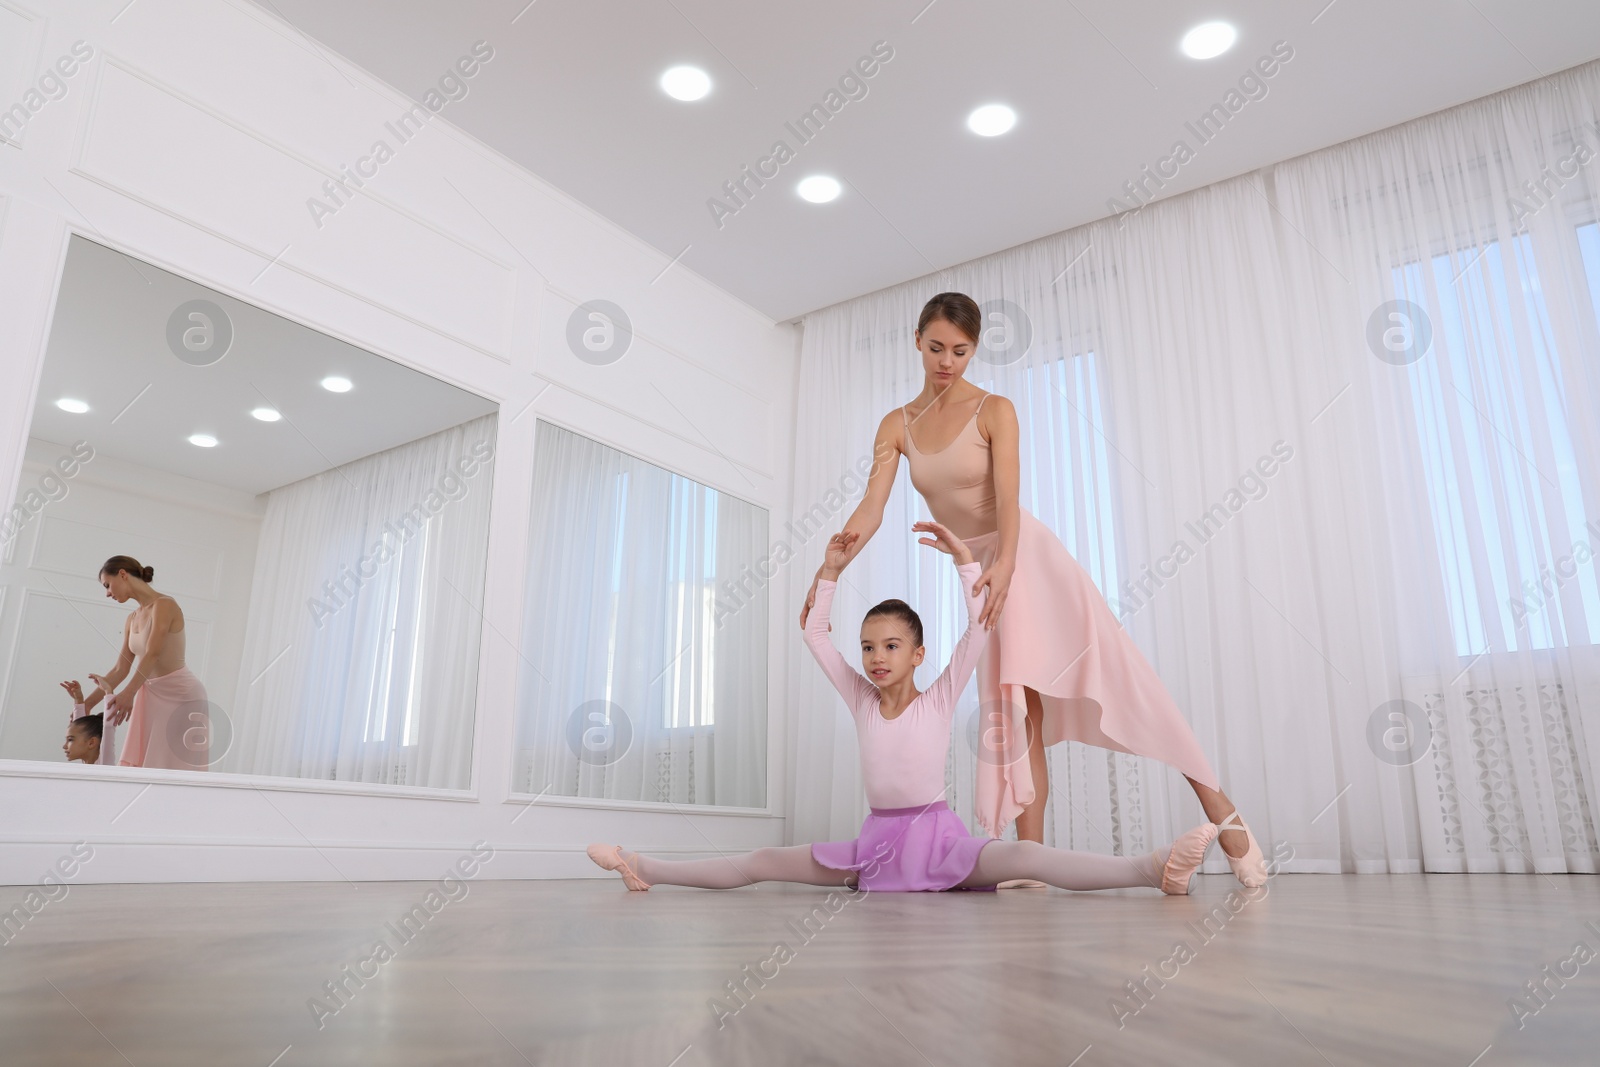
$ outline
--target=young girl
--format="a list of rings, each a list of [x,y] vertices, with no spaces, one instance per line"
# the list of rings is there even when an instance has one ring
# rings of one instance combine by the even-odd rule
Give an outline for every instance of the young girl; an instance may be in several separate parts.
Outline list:
[[[1033,878],[1064,889],[1087,890],[1148,886],[1183,896],[1218,828],[1206,821],[1166,848],[1135,858],[1049,848],[1037,842],[974,838],[944,800],[944,774],[954,709],[989,635],[980,621],[987,593],[972,588],[982,570],[963,541],[937,522],[918,522],[913,529],[934,535],[919,540],[955,558],[965,595],[968,623],[948,666],[925,693],[914,689],[913,670],[924,658],[920,617],[903,601],[888,600],[869,610],[859,633],[863,674],[852,669],[830,641],[828,623],[835,586],[858,533],[846,532],[832,536],[804,638],[820,666],[848,704],[857,727],[863,781],[871,809],[859,836],[851,841],[765,848],[739,855],[687,861],[657,859],[623,851],[620,846],[589,845],[588,856],[603,869],[620,871],[629,890],[647,890],[654,883],[711,888],[734,888],[766,880],[887,891],[990,889],[1003,880]]]
[[[91,714],[85,706],[83,691],[79,682],[73,680],[60,683],[74,703],[63,750],[68,761],[80,761],[87,765],[113,765],[115,761],[115,748],[114,727],[106,724],[102,714]]]

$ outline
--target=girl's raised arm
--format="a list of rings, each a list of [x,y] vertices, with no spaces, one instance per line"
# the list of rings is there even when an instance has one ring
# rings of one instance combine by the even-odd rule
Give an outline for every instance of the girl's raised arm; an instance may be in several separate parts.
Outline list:
[[[819,572],[815,590],[815,601],[804,630],[806,644],[834,687],[845,700],[853,716],[863,698],[870,693],[876,699],[877,689],[869,680],[850,666],[833,643],[829,634],[832,603],[837,586],[838,565],[857,535],[843,532],[830,539],[828,549],[829,557]]]
[[[922,538],[920,543],[934,546],[954,557],[967,610],[967,626],[944,670],[928,690],[932,702],[942,716],[951,716],[961,693],[975,669],[979,658],[989,638],[989,630],[981,621],[988,595],[987,588],[974,590],[976,582],[983,572],[982,565],[975,561],[964,544],[940,524],[931,522],[916,523],[914,528],[934,534],[936,539]]]

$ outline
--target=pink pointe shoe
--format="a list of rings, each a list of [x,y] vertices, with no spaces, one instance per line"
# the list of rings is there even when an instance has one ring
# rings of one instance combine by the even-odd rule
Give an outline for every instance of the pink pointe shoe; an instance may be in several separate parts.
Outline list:
[[[1187,895],[1192,876],[1201,864],[1210,845],[1217,838],[1218,828],[1216,824],[1205,822],[1181,836],[1173,842],[1161,875],[1161,890],[1168,895]]]
[[[1224,831],[1243,831],[1247,837],[1247,850],[1242,856],[1236,857],[1224,853],[1234,874],[1241,884],[1248,888],[1255,888],[1265,884],[1268,877],[1263,855],[1254,836],[1236,809],[1216,826],[1219,834]]]
[[[608,846],[596,843],[588,846],[586,852],[589,858],[603,869],[610,871],[620,871],[627,889],[631,891],[646,891],[652,886],[638,876],[622,857],[621,845]]]

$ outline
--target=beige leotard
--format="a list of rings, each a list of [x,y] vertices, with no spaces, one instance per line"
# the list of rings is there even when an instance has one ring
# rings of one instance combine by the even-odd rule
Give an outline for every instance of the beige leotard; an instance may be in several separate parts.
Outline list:
[[[915,445],[903,405],[904,434],[911,481],[926,502],[933,518],[964,540],[993,532],[998,528],[994,481],[990,446],[978,429],[977,422],[986,394],[969,420],[949,445],[935,453],[924,453]]]
[[[145,666],[145,679],[149,679],[163,676],[186,666],[186,639],[181,609],[155,660]],[[138,628],[139,614],[136,610],[128,634],[128,648],[137,657],[143,656],[148,646],[148,621],[144,629]],[[155,613],[153,604],[147,618],[153,622]]]

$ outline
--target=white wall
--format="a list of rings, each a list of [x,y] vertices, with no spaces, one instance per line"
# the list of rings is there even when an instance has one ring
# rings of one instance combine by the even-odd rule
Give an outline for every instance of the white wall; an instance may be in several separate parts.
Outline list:
[[[316,227],[305,204],[341,166],[358,160],[410,102],[242,0],[142,0],[134,6],[0,0],[0,109],[8,108],[80,39],[94,54],[0,151],[0,291],[6,294],[0,334],[0,478],[0,499],[14,498],[67,236],[76,232],[491,398],[501,403],[472,789],[455,794],[214,775],[199,783],[179,772],[0,761],[0,806],[15,814],[0,831],[0,882],[31,883],[77,839],[93,841],[96,856],[79,875],[84,881],[430,878],[479,838],[496,848],[483,877],[592,875],[581,848],[597,838],[670,853],[749,848],[783,841],[782,812],[703,812],[510,795],[510,753],[535,418],[542,416],[769,509],[774,531],[786,520],[797,331],[772,322],[437,119],[384,165],[358,198]],[[602,368],[581,362],[565,346],[566,321],[577,304],[607,298],[627,310],[636,335],[623,360]],[[769,798],[784,797],[782,700],[788,679],[770,671]],[[495,49],[545,47],[508,29]],[[774,603],[770,632],[780,641],[792,634]],[[490,64],[474,91],[492,91]]]
[[[215,702],[227,709],[236,687],[246,629],[251,580],[265,498],[96,454],[60,483],[65,491],[29,521],[0,554],[0,587],[6,594],[0,609],[0,754],[7,759],[37,759],[66,762],[60,750],[71,703],[57,683],[72,677],[90,691],[89,672],[105,673],[114,666],[131,606],[110,602],[96,578],[99,566],[112,555],[128,554],[155,568],[155,587],[178,598],[184,609],[186,660]],[[69,447],[31,438],[23,471],[23,489],[34,486]]]

